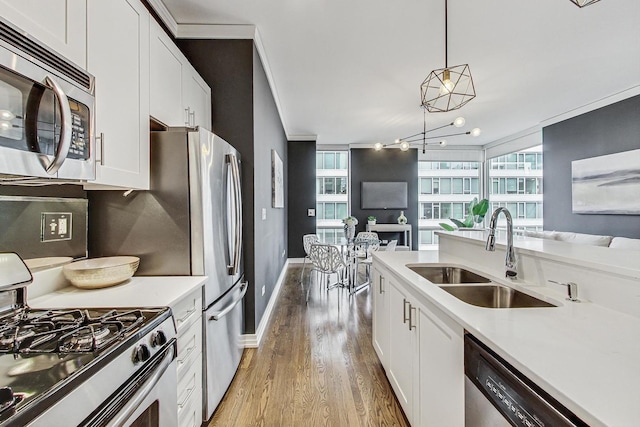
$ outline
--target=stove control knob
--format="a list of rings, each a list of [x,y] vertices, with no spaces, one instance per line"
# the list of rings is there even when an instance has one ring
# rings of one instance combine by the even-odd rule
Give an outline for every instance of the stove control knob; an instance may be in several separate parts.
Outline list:
[[[163,345],[167,342],[167,338],[162,330],[158,330],[151,335],[150,343],[152,348],[158,347]]]
[[[132,356],[132,360],[134,364],[135,364],[146,361],[150,358],[150,352],[148,348],[145,344],[141,344],[135,348]]]

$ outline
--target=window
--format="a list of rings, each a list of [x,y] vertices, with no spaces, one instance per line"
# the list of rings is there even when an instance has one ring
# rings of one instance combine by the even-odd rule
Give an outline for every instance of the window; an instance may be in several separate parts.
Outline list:
[[[338,244],[345,233],[341,222],[350,212],[348,199],[349,177],[349,151],[333,151],[316,151],[316,194],[318,195],[316,205],[316,232],[324,243]]]
[[[318,151],[316,155],[316,169],[325,170],[344,170],[348,169],[348,151]]]
[[[336,219],[341,220],[347,216],[347,211],[348,211],[346,202],[322,202],[317,204],[316,210],[317,219]]]
[[[347,177],[325,177],[321,178],[317,178],[317,194],[347,194],[348,182]]]
[[[418,167],[419,180],[418,241],[420,250],[430,250],[437,249],[438,239],[434,233],[441,228],[439,223],[443,222],[450,223],[449,218],[464,219],[467,214],[469,203],[474,197],[479,197],[480,189],[480,162],[462,162],[458,161],[446,162],[438,162],[420,161]]]

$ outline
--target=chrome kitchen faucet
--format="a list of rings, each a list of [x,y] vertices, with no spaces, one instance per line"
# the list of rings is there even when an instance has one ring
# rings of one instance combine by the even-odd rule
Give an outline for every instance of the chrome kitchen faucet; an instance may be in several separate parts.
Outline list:
[[[509,211],[503,207],[498,207],[493,213],[490,220],[490,226],[489,235],[487,240],[485,249],[489,251],[495,251],[495,230],[497,222],[497,218],[501,211],[503,212],[507,221],[507,243],[505,263],[505,277],[514,280],[517,278],[517,269],[516,265],[517,261],[513,247],[513,228],[512,217]]]

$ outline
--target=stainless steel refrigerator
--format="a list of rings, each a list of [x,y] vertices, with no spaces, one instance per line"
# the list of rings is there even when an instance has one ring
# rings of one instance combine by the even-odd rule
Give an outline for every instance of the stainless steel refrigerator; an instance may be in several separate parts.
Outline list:
[[[151,191],[134,191],[127,195],[121,191],[92,192],[89,196],[90,226],[90,256],[133,255],[140,257],[140,267],[135,275],[154,276],[177,275],[207,275],[208,279],[203,289],[203,369],[204,419],[209,420],[236,373],[243,350],[239,339],[243,331],[243,300],[247,287],[243,274],[242,247],[242,199],[240,181],[240,155],[230,144],[205,129],[176,128],[151,133]]]

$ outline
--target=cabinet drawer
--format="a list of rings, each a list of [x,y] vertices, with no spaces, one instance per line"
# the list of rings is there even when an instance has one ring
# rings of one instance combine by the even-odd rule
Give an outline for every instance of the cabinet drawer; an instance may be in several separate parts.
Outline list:
[[[178,378],[182,378],[182,374],[186,372],[192,364],[194,360],[200,361],[202,349],[202,330],[201,315],[198,313],[198,320],[188,329],[178,336],[177,344],[178,350],[176,361],[177,365]]]
[[[201,317],[202,305],[202,289],[198,288],[184,298],[173,306],[172,307],[173,314],[176,324],[178,335],[181,335],[196,319]]]
[[[178,410],[178,425],[181,427],[194,426],[200,426],[202,419],[202,365],[199,359],[202,354],[197,354],[198,362],[194,363],[183,377],[179,376],[180,379],[178,383],[177,394],[178,398],[177,402]]]

